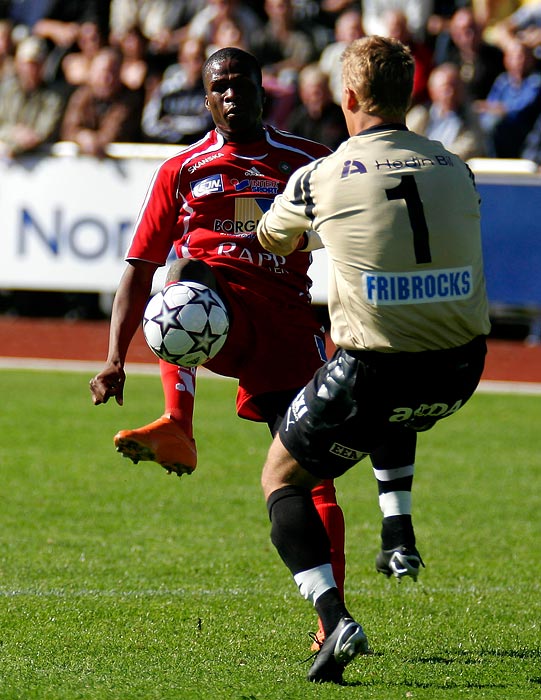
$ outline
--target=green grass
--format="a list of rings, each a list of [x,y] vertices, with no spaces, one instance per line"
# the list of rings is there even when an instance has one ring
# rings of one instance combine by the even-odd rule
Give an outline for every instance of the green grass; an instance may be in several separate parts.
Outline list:
[[[0,456],[0,699],[244,700],[371,699],[539,698],[541,694],[541,614],[538,551],[541,540],[541,471],[539,461],[541,398],[477,394],[461,412],[420,437],[413,503],[418,544],[428,566],[417,583],[388,581],[374,572],[380,522],[375,483],[368,463],[362,463],[337,482],[347,522],[347,603],[366,630],[375,655],[357,660],[345,671],[346,686],[314,686],[305,682],[310,641],[306,632],[315,629],[315,613],[300,596],[269,541],[269,525],[259,486],[259,474],[269,441],[265,427],[234,417],[235,382],[200,379],[196,411],[199,466],[194,475],[179,479],[146,462],[136,467],[113,451],[112,436],[121,427],[134,427],[157,417],[163,401],[158,377],[129,377],[125,405],[91,406],[86,374],[53,372],[1,371]]]

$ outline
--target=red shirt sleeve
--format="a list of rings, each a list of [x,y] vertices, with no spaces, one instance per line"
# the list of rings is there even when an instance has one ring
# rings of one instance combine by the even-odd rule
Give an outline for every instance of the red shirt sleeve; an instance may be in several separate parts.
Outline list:
[[[150,261],[160,265],[165,264],[178,232],[176,228],[179,204],[176,192],[177,188],[178,168],[173,165],[174,158],[162,164],[155,174],[135,225],[135,231],[127,254],[126,259],[140,259]]]

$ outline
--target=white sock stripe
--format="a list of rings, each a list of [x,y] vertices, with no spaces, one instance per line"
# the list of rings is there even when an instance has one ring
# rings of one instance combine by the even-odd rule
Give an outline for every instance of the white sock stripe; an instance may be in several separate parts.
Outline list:
[[[380,494],[379,499],[380,508],[384,517],[389,517],[399,515],[411,515],[411,492],[407,491],[395,491],[391,492]]]
[[[373,470],[375,476],[378,481],[392,481],[397,479],[406,477],[413,476],[414,472],[414,464],[410,465],[393,469],[378,469],[374,467]]]
[[[313,603],[327,590],[336,586],[331,564],[325,564],[314,568],[297,573],[294,577],[296,583],[302,596]]]

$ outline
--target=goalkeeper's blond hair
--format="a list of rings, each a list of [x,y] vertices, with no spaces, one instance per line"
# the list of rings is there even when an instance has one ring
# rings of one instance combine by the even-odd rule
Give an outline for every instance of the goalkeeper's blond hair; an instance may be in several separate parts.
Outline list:
[[[410,104],[413,87],[414,61],[410,50],[398,40],[374,35],[356,40],[347,46],[342,56],[342,71],[343,85],[355,92],[360,110],[368,114],[382,116],[390,119],[403,120]]]

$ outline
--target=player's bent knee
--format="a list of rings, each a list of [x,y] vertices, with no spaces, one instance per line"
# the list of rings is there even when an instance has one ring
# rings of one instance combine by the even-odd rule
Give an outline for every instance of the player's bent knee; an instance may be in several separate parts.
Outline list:
[[[305,487],[309,489],[313,488],[321,482],[321,480],[313,476],[299,465],[299,464],[290,454],[283,445],[278,435],[273,441],[268,453],[267,459],[264,465],[261,480],[263,492],[266,499],[275,491],[285,486],[292,485]]]

